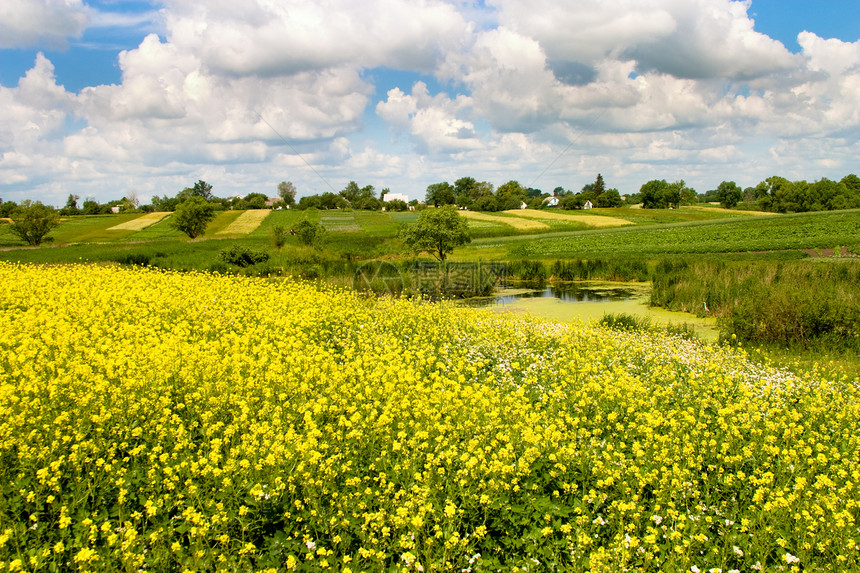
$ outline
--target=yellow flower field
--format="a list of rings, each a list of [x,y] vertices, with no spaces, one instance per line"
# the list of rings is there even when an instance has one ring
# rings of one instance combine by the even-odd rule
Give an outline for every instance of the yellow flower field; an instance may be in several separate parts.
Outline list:
[[[519,210],[509,210],[504,212],[520,217],[541,220],[562,220],[572,222],[580,222],[596,228],[624,226],[635,224],[630,221],[614,217],[597,215],[562,213],[544,210],[523,209]]]
[[[816,372],[801,376],[749,363],[740,349],[703,346],[663,334],[649,336],[405,300],[373,299],[296,282],[94,266],[40,267],[0,263],[0,571],[85,571],[850,571],[859,569],[860,393],[857,380],[830,380]]]
[[[511,226],[519,230],[544,230],[549,229],[548,225],[539,221],[529,219],[509,217],[503,217],[496,215],[492,215],[485,213],[465,210],[458,212],[468,219],[489,222]]]
[[[247,234],[257,229],[262,222],[271,212],[269,209],[251,209],[243,212],[231,223],[226,227],[216,233],[220,235],[225,234],[234,235]]]
[[[151,212],[126,222],[111,227],[107,230],[125,230],[140,231],[160,221],[165,217],[171,214],[171,212]]]

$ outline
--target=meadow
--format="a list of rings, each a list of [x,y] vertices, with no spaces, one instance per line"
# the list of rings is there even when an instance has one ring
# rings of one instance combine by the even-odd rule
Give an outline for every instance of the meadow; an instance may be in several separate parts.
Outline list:
[[[661,332],[648,335],[592,325],[558,323],[404,299],[374,298],[304,282],[96,265],[0,265],[0,570],[81,571],[644,571],[859,571],[860,389],[857,382],[815,368],[802,375],[751,362],[738,346],[706,346]]]

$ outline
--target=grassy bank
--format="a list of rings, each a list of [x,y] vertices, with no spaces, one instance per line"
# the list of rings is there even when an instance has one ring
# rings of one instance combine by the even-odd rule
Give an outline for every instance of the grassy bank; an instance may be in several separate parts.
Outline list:
[[[799,349],[860,350],[860,261],[853,259],[820,259],[822,260],[736,262],[714,261],[665,261],[656,267],[650,303],[670,309],[719,317],[723,336],[734,336],[744,341]]]

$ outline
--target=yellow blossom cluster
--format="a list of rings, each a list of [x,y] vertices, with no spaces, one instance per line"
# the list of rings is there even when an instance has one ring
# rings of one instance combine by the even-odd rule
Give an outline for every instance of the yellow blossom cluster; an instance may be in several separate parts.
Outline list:
[[[304,283],[87,265],[44,267],[0,263],[0,571],[476,571],[811,571],[860,570],[860,393],[857,381],[830,379],[818,372],[797,375],[750,363],[740,349],[704,346],[667,335],[644,336],[580,324],[562,324],[409,300],[373,299]]]

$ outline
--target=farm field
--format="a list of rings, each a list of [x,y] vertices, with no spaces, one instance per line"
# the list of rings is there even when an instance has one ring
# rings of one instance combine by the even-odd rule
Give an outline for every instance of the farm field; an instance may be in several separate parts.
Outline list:
[[[802,376],[751,363],[740,348],[710,347],[665,335],[621,332],[579,323],[565,324],[407,300],[371,299],[306,283],[86,265],[47,267],[0,263],[0,569],[105,570],[423,570],[705,571],[858,570],[860,399],[859,383],[814,369]]]
[[[257,229],[261,224],[273,211],[266,209],[258,210],[247,210],[243,212],[232,222],[227,226],[217,232],[217,234],[232,235],[246,235]]]
[[[477,240],[459,252],[458,257],[470,257],[482,252],[490,258],[529,258],[650,257],[687,254],[717,254],[788,250],[827,249],[844,246],[856,254],[860,249],[860,210],[782,215],[767,218],[753,217],[659,225],[648,225],[570,233],[556,233],[533,237],[503,237]]]
[[[637,227],[689,222],[747,220],[751,218],[746,212],[707,208],[685,208],[676,210],[610,209],[593,209],[586,214],[570,212],[521,210],[493,214],[464,211],[475,238],[517,237],[524,234],[529,241],[537,236],[553,238],[556,234],[587,230],[596,231],[601,227],[620,225]],[[229,236],[265,239],[272,226],[278,224],[290,229],[303,219],[322,223],[329,233],[330,240],[336,243],[342,238],[347,242],[355,240],[354,233],[362,233],[372,238],[394,239],[401,224],[414,222],[418,214],[413,212],[325,211],[309,210],[251,211],[222,211],[207,228],[204,238],[222,238]],[[123,214],[119,215],[80,216],[64,218],[52,233],[53,245],[85,243],[142,242],[184,240],[184,236],[170,226],[171,214]],[[7,224],[0,224],[0,248],[24,247],[23,242],[12,234]],[[237,224],[235,236],[230,226]],[[248,219],[249,227],[241,222]],[[253,229],[253,222],[259,225]]]
[[[544,221],[549,224],[562,222],[565,223],[579,223],[594,228],[625,226],[634,224],[633,222],[625,219],[603,215],[573,214],[568,212],[564,213],[556,211],[541,211],[528,209],[504,211],[506,213],[515,216]]]
[[[265,267],[267,273],[303,274],[302,267],[344,260],[357,261],[381,257],[402,258],[406,255],[396,235],[401,225],[416,221],[417,212],[388,213],[357,211],[338,212],[282,210],[253,212],[227,211],[219,214],[202,237],[192,242],[170,225],[170,214],[154,223],[146,215],[119,215],[69,218],[51,233],[56,240],[40,249],[25,248],[4,223],[0,225],[0,260],[30,262],[126,261],[129,257],[144,256],[161,268],[208,270],[219,264],[219,252],[235,243],[272,255]],[[585,259],[653,261],[668,257],[694,256],[796,259],[831,251],[838,247],[847,254],[860,253],[860,210],[757,217],[742,215],[690,221],[662,224],[648,222],[621,227],[584,230],[561,230],[549,219],[537,220],[511,214],[485,215],[493,220],[469,219],[473,242],[454,251],[452,261],[481,261],[556,260]],[[291,236],[282,250],[273,250],[269,233],[275,224],[288,230],[304,219],[322,223],[327,231],[323,248],[309,251]],[[258,227],[244,234],[223,234],[242,217],[261,217]],[[548,222],[549,227],[542,232],[534,229],[516,230],[507,221]],[[617,221],[643,209],[615,209],[619,216],[586,215],[593,218]],[[647,217],[689,216],[680,210],[669,210],[665,213],[647,213]],[[540,217],[566,217],[565,213],[547,212]],[[126,230],[109,230],[121,224]]]
[[[152,212],[109,228],[110,231],[117,230],[123,230],[140,231],[160,221],[170,214],[170,212]]]
[[[461,211],[460,214],[470,221],[475,220],[500,225],[507,225],[519,231],[536,231],[549,230],[550,226],[542,222],[526,218],[516,217],[508,217],[473,211]]]

